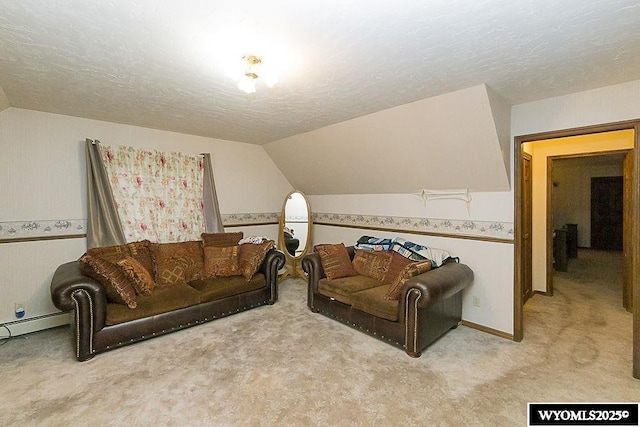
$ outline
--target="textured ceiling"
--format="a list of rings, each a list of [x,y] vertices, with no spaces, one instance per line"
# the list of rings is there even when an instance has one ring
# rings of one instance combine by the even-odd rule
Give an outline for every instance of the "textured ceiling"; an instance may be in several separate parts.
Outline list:
[[[640,78],[640,3],[636,0],[359,0],[287,1],[283,0],[228,2],[200,0],[166,1],[0,0],[0,86],[7,98],[1,105],[44,111],[238,141],[262,144],[406,103],[485,83],[510,105]],[[259,88],[255,95],[241,93],[226,72],[227,64],[250,52],[266,57],[274,50],[287,53],[288,67],[275,89]]]

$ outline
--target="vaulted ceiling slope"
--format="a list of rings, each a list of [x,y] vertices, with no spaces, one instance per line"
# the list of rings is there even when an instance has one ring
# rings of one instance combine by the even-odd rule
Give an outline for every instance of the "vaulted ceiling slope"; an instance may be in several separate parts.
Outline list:
[[[486,83],[510,105],[640,79],[640,2],[636,0],[403,0],[341,1],[244,0],[240,2],[203,0],[165,1],[110,0],[106,1],[0,0],[0,85],[10,106],[243,142],[264,144],[400,105]],[[289,65],[274,89],[259,87],[257,93],[249,96],[238,90],[225,68],[248,52],[266,56],[275,45],[287,54]]]
[[[410,103],[266,144],[264,148],[294,187],[310,195],[412,193],[418,192],[422,189],[445,190],[467,188],[473,191],[507,191],[509,187],[509,137],[510,107],[485,85],[474,87]]]

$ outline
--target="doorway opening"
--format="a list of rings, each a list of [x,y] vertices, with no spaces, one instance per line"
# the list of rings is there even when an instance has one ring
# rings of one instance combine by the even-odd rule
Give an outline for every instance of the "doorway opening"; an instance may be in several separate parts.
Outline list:
[[[630,191],[624,192],[624,186],[630,186],[632,174],[630,167],[633,153],[630,149],[604,152],[589,152],[548,157],[546,202],[548,206],[546,231],[548,239],[552,241],[551,250],[547,250],[547,278],[545,291],[538,288],[537,292],[552,296],[554,272],[565,272],[573,259],[577,258],[578,248],[586,248],[623,251],[623,245],[630,253],[631,226],[629,222]],[[626,276],[622,287],[625,295],[631,295],[631,277]],[[623,298],[623,306],[630,312],[631,298]],[[600,135],[606,140],[607,133]],[[633,136],[629,133],[630,145]],[[630,257],[623,264],[629,264]]]
[[[607,132],[630,131],[632,136],[632,147],[611,147],[613,151],[633,148],[633,154],[629,155],[630,184],[628,188],[630,201],[627,214],[628,221],[627,228],[630,232],[629,247],[625,255],[628,266],[624,276],[630,278],[631,290],[627,296],[631,302],[637,301],[640,290],[640,283],[636,278],[640,269],[638,259],[634,254],[640,254],[640,245],[638,241],[639,219],[634,213],[640,212],[640,201],[638,196],[640,159],[639,150],[640,120],[609,124],[515,137],[514,154],[514,171],[515,227],[514,267],[514,340],[521,341],[524,333],[523,316],[523,295],[527,272],[531,271],[534,290],[545,289],[554,264],[548,265],[546,253],[552,253],[553,228],[546,226],[547,218],[551,216],[549,203],[542,207],[542,223],[535,216],[527,218],[531,213],[523,210],[523,204],[527,199],[527,194],[523,194],[523,179],[522,162],[523,154],[540,149],[544,150],[544,143],[551,141],[579,136],[597,135]],[[633,304],[633,376],[640,379],[640,304]],[[527,221],[532,219],[533,229],[531,233],[533,250],[532,259],[525,259],[527,248],[522,244],[527,242],[527,231],[523,228]],[[541,180],[533,180],[533,192],[536,187],[541,185],[545,188],[552,188],[552,180],[548,178],[547,172]],[[547,168],[547,162],[551,162],[547,155],[543,164],[537,167]],[[532,202],[532,209],[540,209],[540,205]],[[590,150],[584,149],[573,154],[583,154]],[[535,173],[535,163],[533,167]]]

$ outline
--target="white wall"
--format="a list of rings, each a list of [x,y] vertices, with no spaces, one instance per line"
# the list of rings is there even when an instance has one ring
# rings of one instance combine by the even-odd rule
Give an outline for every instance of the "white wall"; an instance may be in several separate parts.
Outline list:
[[[72,219],[79,220],[86,219],[86,191],[84,149],[84,138],[97,139],[107,144],[126,145],[192,153],[210,152],[221,214],[244,213],[279,212],[285,196],[292,188],[261,146],[66,116],[14,108],[8,108],[0,113],[0,189],[1,193],[0,222]],[[26,318],[57,312],[51,303],[48,286],[52,273],[60,263],[76,259],[85,251],[85,239],[0,243],[0,324],[14,320],[14,302],[26,301]],[[277,225],[235,227],[229,231],[243,230],[246,235],[264,235],[277,240]]]
[[[513,106],[511,114],[512,136],[519,136],[554,130],[559,130],[640,118],[640,79],[629,82],[600,88]]]

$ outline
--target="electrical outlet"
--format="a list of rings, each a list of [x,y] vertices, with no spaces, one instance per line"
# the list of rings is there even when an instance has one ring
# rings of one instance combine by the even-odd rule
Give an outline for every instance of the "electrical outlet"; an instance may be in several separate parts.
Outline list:
[[[476,296],[474,296],[473,299],[473,306],[476,307],[480,307],[480,298]]]
[[[25,316],[26,312],[26,306],[24,302],[16,302],[14,305],[16,318],[22,318]]]

